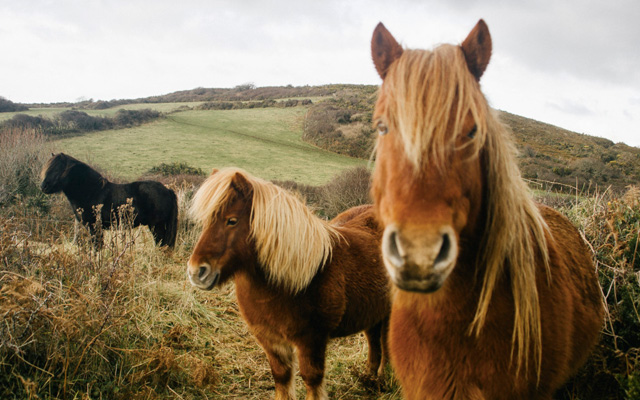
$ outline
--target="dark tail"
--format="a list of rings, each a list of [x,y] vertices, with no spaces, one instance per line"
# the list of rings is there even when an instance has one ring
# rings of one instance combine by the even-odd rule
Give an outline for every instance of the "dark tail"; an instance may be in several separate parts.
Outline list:
[[[176,240],[178,224],[178,208],[177,197],[174,191],[171,189],[172,203],[172,207],[170,215],[169,220],[166,225],[166,229],[165,234],[162,240],[162,244],[166,245],[170,248],[174,247]]]

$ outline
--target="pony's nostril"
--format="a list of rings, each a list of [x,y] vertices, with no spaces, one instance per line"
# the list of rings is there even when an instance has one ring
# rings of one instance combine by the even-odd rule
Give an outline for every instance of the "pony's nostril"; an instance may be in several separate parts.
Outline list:
[[[442,237],[442,243],[438,254],[436,257],[434,264],[437,264],[444,261],[448,259],[451,248],[451,240],[448,233],[444,233]]]
[[[383,252],[387,259],[395,266],[399,268],[403,266],[404,260],[401,254],[401,247],[398,234],[395,229],[389,229],[383,239]]]
[[[199,269],[198,277],[201,279],[206,275],[208,268],[205,266],[201,266]]]

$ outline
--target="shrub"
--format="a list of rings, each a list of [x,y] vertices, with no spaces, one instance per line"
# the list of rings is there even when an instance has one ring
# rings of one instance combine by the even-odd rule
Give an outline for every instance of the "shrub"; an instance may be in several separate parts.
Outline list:
[[[12,118],[1,123],[0,126],[1,130],[36,130],[43,133],[47,133],[55,131],[55,124],[50,120],[41,116],[30,116],[26,114],[15,114]]]
[[[272,181],[276,184],[290,191],[297,193],[307,204],[312,209],[320,216],[330,219],[349,208],[365,204],[371,203],[369,193],[371,177],[370,171],[364,167],[354,167],[343,171],[335,175],[327,184],[320,186],[312,186],[303,184],[293,181]]]
[[[273,183],[299,195],[302,200],[312,209],[320,214],[324,214],[321,208],[323,199],[323,187],[319,186],[313,186],[299,183],[291,180],[283,181],[274,180]]]
[[[183,174],[188,175],[199,175],[203,176],[207,174],[201,169],[196,167],[192,167],[187,164],[183,162],[176,162],[168,164],[166,163],[161,163],[160,165],[152,167],[148,172],[152,174],[159,174],[165,176],[179,175]]]
[[[121,127],[125,127],[143,124],[160,117],[161,113],[155,110],[150,109],[134,110],[130,110],[122,109],[118,110],[114,118],[114,122],[116,126]]]
[[[314,105],[310,108],[305,117],[302,139],[324,149],[349,156],[367,159],[371,156],[375,138],[374,131],[370,124],[373,105],[371,96],[362,98],[366,91],[358,96],[351,95],[344,98],[337,98]],[[355,134],[347,135],[342,131],[359,132]]]
[[[233,109],[234,105],[233,103],[229,102],[221,102],[217,101],[215,102],[208,102],[201,105],[197,108],[204,110],[228,110]]]
[[[42,204],[42,208],[46,208],[46,202],[40,201],[45,197],[39,189],[40,177],[40,172],[44,163],[49,157],[49,146],[40,131],[35,129],[23,129],[13,128],[0,130],[0,206],[8,204],[19,198],[28,197],[37,197],[35,203]]]
[[[368,168],[362,167],[355,167],[345,170],[337,175],[328,183],[323,188],[320,206],[324,215],[330,219],[349,208],[365,204],[371,203],[369,192],[370,190],[371,174]]]
[[[637,398],[640,380],[640,292],[638,286],[638,273],[640,273],[640,248],[638,244],[638,236],[640,232],[640,189],[632,187],[625,195],[619,198],[607,194],[580,198],[578,204],[563,210],[583,232],[593,251],[603,293],[606,310],[606,318],[601,338],[594,354],[572,384],[572,397],[566,398],[633,399]]]
[[[84,132],[102,130],[112,129],[115,125],[113,120],[105,117],[99,117],[91,116],[84,112],[75,110],[68,110],[61,113],[57,116],[57,121],[60,131],[65,130],[69,132]]]
[[[20,104],[17,104],[1,96],[0,97],[0,112],[12,112],[27,111],[28,109],[29,108],[24,105]]]

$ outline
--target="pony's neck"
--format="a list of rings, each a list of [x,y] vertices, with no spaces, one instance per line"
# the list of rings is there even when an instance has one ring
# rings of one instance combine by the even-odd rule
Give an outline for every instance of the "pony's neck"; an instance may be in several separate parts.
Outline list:
[[[87,166],[79,163],[78,165],[74,166],[70,172],[69,183],[63,188],[63,192],[69,199],[78,200],[93,196],[104,188],[108,181],[97,172]]]
[[[253,301],[270,300],[277,296],[290,296],[288,291],[282,287],[279,287],[277,283],[270,282],[262,266],[261,267],[258,262],[246,264],[235,273],[233,277],[238,295],[246,295],[252,298]]]

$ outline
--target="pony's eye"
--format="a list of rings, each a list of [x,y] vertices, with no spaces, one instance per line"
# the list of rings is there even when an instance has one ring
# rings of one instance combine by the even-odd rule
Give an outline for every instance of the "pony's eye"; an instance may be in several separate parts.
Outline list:
[[[379,121],[377,125],[377,130],[379,134],[380,135],[382,136],[387,134],[388,132],[388,128],[386,124],[384,122],[380,121]]]
[[[468,138],[472,139],[474,138],[477,131],[477,125],[474,125],[472,129],[471,129],[467,135]]]
[[[227,219],[226,225],[229,226],[235,226],[237,224],[238,220],[238,219],[234,217],[230,217],[232,218]]]

